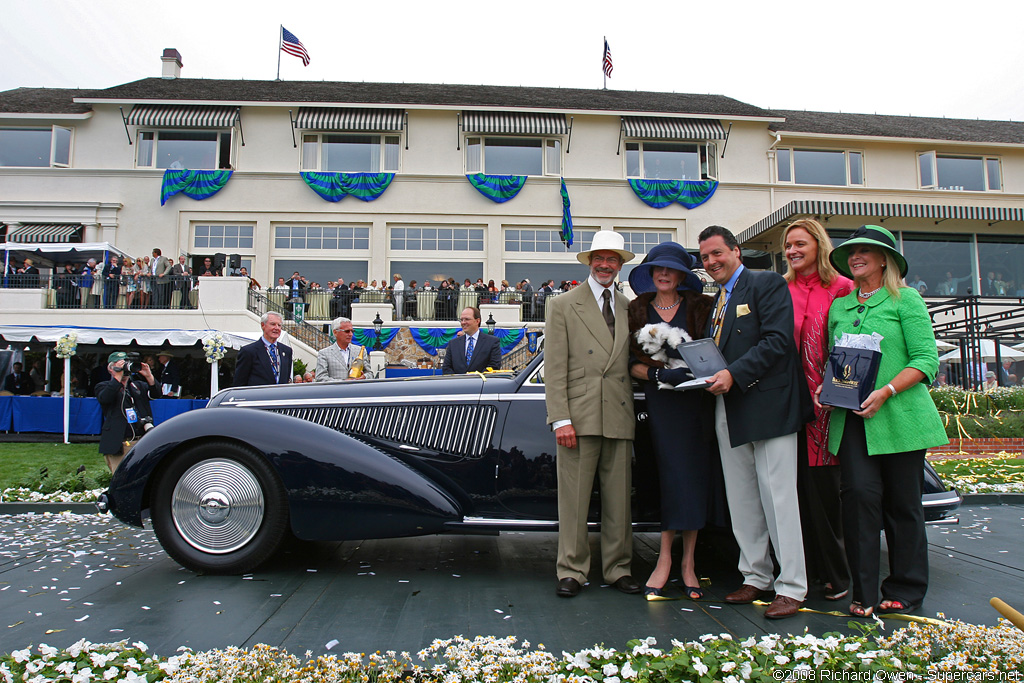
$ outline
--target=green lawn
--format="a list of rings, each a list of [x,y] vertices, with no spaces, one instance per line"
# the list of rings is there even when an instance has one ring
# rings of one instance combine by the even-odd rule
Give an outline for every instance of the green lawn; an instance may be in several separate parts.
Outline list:
[[[962,493],[1002,492],[1003,493],[1024,492],[1024,459],[1016,458],[973,458],[975,459],[934,461],[931,463],[944,482],[955,487]]]
[[[0,491],[8,488],[43,483],[50,484],[62,481],[75,473],[83,464],[86,468],[85,474],[87,479],[98,479],[104,483],[109,480],[109,473],[96,443],[77,444],[47,443],[0,443]],[[46,477],[40,477],[41,468],[47,468]]]

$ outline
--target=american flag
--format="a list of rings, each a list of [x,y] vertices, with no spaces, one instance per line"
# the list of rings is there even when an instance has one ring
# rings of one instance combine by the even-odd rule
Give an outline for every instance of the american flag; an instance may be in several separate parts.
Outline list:
[[[612,58],[608,42],[605,39],[604,43],[603,70],[606,77],[611,77],[613,68]]]
[[[304,66],[308,66],[310,62],[309,54],[297,37],[282,26],[282,39],[281,50],[287,53],[301,58]]]

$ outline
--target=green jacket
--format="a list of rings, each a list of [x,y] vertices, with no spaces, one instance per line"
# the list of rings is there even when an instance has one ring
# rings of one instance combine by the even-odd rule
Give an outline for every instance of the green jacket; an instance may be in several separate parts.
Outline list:
[[[921,296],[914,288],[903,287],[897,300],[885,288],[861,304],[857,300],[856,291],[833,302],[829,314],[829,334],[830,346],[834,345],[837,336],[844,332],[867,334],[877,332],[884,337],[881,343],[882,356],[874,389],[884,388],[903,368],[912,367],[923,372],[930,384],[938,372],[938,359],[932,324]],[[943,424],[925,383],[920,383],[888,399],[873,417],[864,421],[869,455],[906,452],[948,443]],[[829,436],[829,451],[837,453],[842,439],[847,410],[837,408],[832,412]]]

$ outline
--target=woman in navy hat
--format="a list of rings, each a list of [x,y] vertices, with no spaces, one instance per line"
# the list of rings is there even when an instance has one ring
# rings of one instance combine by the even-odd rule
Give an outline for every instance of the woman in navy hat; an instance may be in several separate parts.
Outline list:
[[[686,391],[659,390],[658,383],[677,384],[692,377],[685,368],[670,369],[643,352],[636,340],[637,332],[647,324],[667,323],[694,339],[706,336],[707,321],[713,310],[713,298],[702,294],[702,282],[692,271],[697,261],[678,243],[666,242],[658,245],[629,273],[629,282],[637,297],[629,304],[629,324],[631,335],[631,376],[643,381],[652,443],[659,474],[661,498],[661,540],[658,562],[646,585],[645,594],[648,600],[665,599],[664,588],[668,582],[672,566],[671,550],[676,531],[682,530],[683,550],[681,569],[684,591],[690,599],[700,599],[703,595],[695,568],[694,555],[698,531],[706,525],[713,474],[712,430],[704,428],[712,423],[708,393],[702,390]]]

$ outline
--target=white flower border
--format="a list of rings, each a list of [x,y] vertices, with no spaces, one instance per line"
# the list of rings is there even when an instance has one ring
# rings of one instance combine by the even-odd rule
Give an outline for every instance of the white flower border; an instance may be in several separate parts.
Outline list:
[[[887,637],[878,637],[865,626],[861,635],[827,634],[823,639],[806,633],[798,636],[772,634],[738,641],[728,634],[707,635],[685,643],[673,640],[671,650],[658,649],[655,638],[630,641],[624,652],[597,646],[574,653],[563,652],[560,660],[540,644],[533,650],[527,641],[517,648],[515,636],[438,639],[416,655],[420,665],[406,652],[347,653],[315,657],[308,650],[302,659],[276,647],[260,644],[249,650],[233,647],[196,653],[183,646],[174,657],[164,658],[151,654],[144,642],[93,644],[83,639],[63,651],[45,644],[0,656],[0,679],[3,683],[57,681],[75,683],[110,680],[151,683],[161,681],[197,683],[219,681],[339,681],[345,683],[603,683],[666,683],[813,680],[816,671],[844,672],[844,680],[933,680],[950,672],[976,672],[956,680],[1020,680],[1024,670],[1024,635],[1003,618],[995,627],[932,620],[910,624]]]
[[[57,358],[62,359],[70,358],[76,355],[77,347],[77,333],[68,333],[58,339],[56,343],[56,354]]]
[[[212,364],[221,360],[225,357],[227,352],[222,335],[219,332],[204,340],[204,351],[207,363]]]

